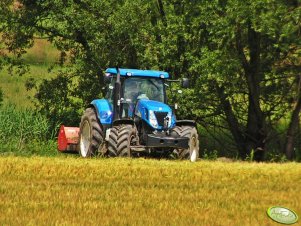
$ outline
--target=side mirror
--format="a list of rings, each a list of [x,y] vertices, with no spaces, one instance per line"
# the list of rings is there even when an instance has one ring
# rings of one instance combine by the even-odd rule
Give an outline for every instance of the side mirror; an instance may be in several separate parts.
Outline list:
[[[190,82],[188,78],[183,78],[181,83],[181,87],[184,88],[189,88]]]

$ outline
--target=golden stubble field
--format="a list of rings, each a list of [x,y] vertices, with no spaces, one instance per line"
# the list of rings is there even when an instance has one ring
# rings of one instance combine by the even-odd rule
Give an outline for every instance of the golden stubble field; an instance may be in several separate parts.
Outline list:
[[[183,161],[176,161],[141,159],[85,159],[70,157],[34,157],[30,158],[14,157],[0,157],[0,225],[211,225],[279,225],[267,217],[266,211],[270,206],[279,205],[289,207],[301,216],[301,164],[296,163],[278,164],[236,162],[232,163],[201,161],[194,163]]]

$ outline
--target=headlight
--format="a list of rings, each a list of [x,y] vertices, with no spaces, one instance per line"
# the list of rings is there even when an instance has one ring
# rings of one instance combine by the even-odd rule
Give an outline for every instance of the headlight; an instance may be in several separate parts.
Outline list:
[[[152,127],[154,128],[158,128],[158,124],[154,111],[150,110],[149,113],[149,121]]]

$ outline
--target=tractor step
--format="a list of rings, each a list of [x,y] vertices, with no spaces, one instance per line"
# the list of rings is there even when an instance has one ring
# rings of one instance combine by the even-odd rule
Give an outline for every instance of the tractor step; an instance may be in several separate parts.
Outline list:
[[[136,152],[145,152],[146,151],[146,147],[144,146],[132,146],[130,147],[131,151]]]

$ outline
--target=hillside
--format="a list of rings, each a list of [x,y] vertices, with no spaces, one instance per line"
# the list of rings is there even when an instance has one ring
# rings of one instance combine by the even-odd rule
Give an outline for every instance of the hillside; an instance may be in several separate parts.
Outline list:
[[[33,98],[36,91],[34,90],[27,90],[25,86],[26,81],[30,79],[34,79],[38,83],[44,79],[48,79],[56,76],[56,70],[48,71],[50,67],[55,65],[59,58],[59,52],[49,43],[46,40],[36,39],[33,47],[29,49],[23,57],[25,63],[29,66],[30,70],[26,73],[24,75],[20,76],[13,74],[9,74],[8,70],[4,69],[0,71],[0,87],[4,94],[4,103],[10,103],[14,104],[18,107],[33,107]]]

